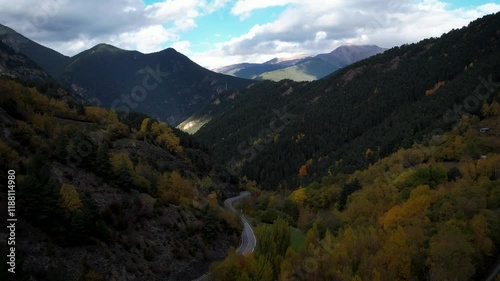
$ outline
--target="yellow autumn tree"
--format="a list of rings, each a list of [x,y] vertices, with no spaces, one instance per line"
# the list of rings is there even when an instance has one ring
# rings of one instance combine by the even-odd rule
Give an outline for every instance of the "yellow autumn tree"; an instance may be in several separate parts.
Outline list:
[[[144,118],[142,122],[138,133],[137,134],[137,138],[142,140],[143,139],[144,139],[147,134],[149,126],[151,119],[149,118]]]
[[[215,192],[211,192],[207,197],[209,206],[212,210],[216,210],[218,209],[218,205],[217,194]]]
[[[412,275],[411,268],[411,256],[409,250],[408,240],[405,232],[402,227],[398,227],[392,234],[382,249],[378,254],[378,256],[383,266],[388,269],[388,274],[387,278],[391,280],[411,280]]]
[[[182,147],[180,144],[180,139],[176,136],[171,127],[169,127],[166,123],[160,122],[155,122],[151,124],[151,134],[155,137],[157,142],[164,148],[172,152],[179,153],[183,151]]]
[[[102,122],[107,118],[109,114],[108,110],[105,109],[100,107],[91,106],[87,106],[86,108],[85,106],[85,114],[87,121],[96,122],[102,123],[100,122]]]
[[[158,182],[158,193],[162,201],[166,203],[171,203],[176,204],[192,202],[192,200],[196,194],[196,190],[193,185],[189,180],[183,178],[176,170],[170,173],[166,172],[161,175]]]
[[[183,151],[182,147],[180,144],[180,139],[172,132],[166,132],[159,135],[156,139],[156,141],[165,148],[170,151],[177,153],[179,153]]]
[[[61,206],[65,211],[70,213],[75,211],[81,208],[83,205],[81,201],[78,193],[74,186],[73,186],[69,184],[63,184],[60,189],[60,202]]]
[[[299,188],[291,193],[289,197],[291,200],[297,204],[303,205],[305,200],[307,199],[306,189],[304,188]]]

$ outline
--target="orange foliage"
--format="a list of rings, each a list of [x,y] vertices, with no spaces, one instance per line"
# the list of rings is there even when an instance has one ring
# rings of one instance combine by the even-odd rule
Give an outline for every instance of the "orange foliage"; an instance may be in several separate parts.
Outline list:
[[[441,81],[437,83],[436,84],[433,89],[427,90],[425,94],[428,95],[430,95],[434,93],[440,88],[445,85],[446,82],[445,81]]]
[[[304,177],[308,175],[307,168],[307,166],[306,165],[302,165],[299,170],[299,176],[300,176]]]

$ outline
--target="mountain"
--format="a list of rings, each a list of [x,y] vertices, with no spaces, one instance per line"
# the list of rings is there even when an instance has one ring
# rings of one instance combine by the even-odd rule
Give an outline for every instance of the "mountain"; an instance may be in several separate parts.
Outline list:
[[[300,54],[295,56],[283,58],[275,58],[263,63],[263,64],[272,65],[279,65],[285,67],[294,65],[306,59],[310,58],[310,57],[304,54]]]
[[[341,46],[330,53],[317,55],[317,56],[295,61],[290,66],[280,69],[263,73],[259,75],[254,79],[259,80],[266,80],[279,81],[285,79],[290,79],[296,81],[311,81],[320,79],[336,71],[341,68],[368,57],[384,52],[386,49],[373,45],[349,45],[347,46]]]
[[[294,57],[286,58],[275,58],[270,60],[263,63],[242,63],[225,66],[219,68],[213,69],[213,71],[242,78],[251,79],[255,79],[262,73],[279,69],[294,65],[308,57],[305,55],[299,55]]]
[[[88,50],[69,58],[42,46],[5,27],[1,27],[1,40],[12,47],[16,48],[37,63],[64,86],[71,89],[81,98],[93,104],[106,107],[114,107],[118,110],[127,111],[139,111],[174,125],[176,125],[197,111],[205,103],[227,89],[239,89],[245,87],[254,82],[234,77],[220,74],[208,70],[198,65],[185,56],[170,48],[156,53],[146,54],[135,51],[126,51],[107,44],[100,44]]]
[[[260,64],[252,63],[243,63],[241,64],[232,65],[220,68],[221,71],[216,71],[224,74],[246,79],[257,79],[258,76],[263,73],[281,69],[289,65],[284,66],[279,63],[275,64],[267,63]]]
[[[344,66],[349,65],[356,62],[361,60],[383,52],[388,49],[381,48],[375,45],[344,45],[339,47],[330,53],[326,54],[320,54],[316,56],[316,57],[332,64],[340,68]]]
[[[402,148],[411,146],[416,140],[428,140],[441,131],[451,127],[462,114],[480,112],[482,103],[498,97],[499,90],[492,88],[500,78],[500,35],[497,28],[500,24],[500,13],[479,19],[458,30],[453,30],[439,38],[430,38],[417,43],[393,48],[377,55],[350,65],[323,79],[308,83],[287,80],[279,82],[263,82],[241,91],[224,94],[189,119],[191,129],[204,124],[195,135],[214,151],[214,156],[238,171],[240,175],[259,182],[264,188],[273,189],[283,186],[294,187],[305,184],[327,173],[345,173],[364,168],[378,159]],[[308,176],[299,176],[299,170],[303,167],[302,172]],[[478,94],[477,88],[483,89]]]
[[[29,81],[47,82],[50,78],[49,74],[47,73],[35,63],[25,56],[19,53],[16,53],[12,48],[0,41],[0,76],[8,77],[14,79],[20,78]]]
[[[232,65],[219,68],[214,71],[238,77],[259,80],[268,80],[279,81],[285,79],[290,79],[296,81],[313,81],[324,77],[341,68],[365,58],[381,53],[386,50],[377,46],[371,45],[363,45],[359,46],[353,45],[339,47],[330,53],[326,54],[322,54],[312,57],[304,55],[288,58],[276,58],[261,64],[251,63],[245,63]]]
[[[272,71],[265,72],[259,75],[254,79],[259,80],[265,80],[280,81],[285,79],[289,79],[295,81],[311,81],[319,79],[326,76],[339,69],[339,68],[330,63],[318,58],[311,58],[303,61],[294,65],[284,68]]]
[[[192,280],[206,272],[212,261],[222,259],[230,246],[236,246],[241,228],[238,217],[218,204],[237,189],[232,182],[222,182],[206,147],[190,136],[140,113],[124,113],[85,104],[75,99],[62,87],[53,81],[44,79],[49,76],[33,61],[0,42],[0,168],[10,173],[9,190],[7,185],[0,192],[0,205],[7,207],[15,197],[16,209],[9,208],[11,215],[2,214],[1,219],[15,218],[15,244],[0,246],[1,253],[15,255],[15,278],[7,270],[12,267],[5,262],[1,266],[0,280]],[[2,237],[10,235],[5,227],[0,233]],[[106,53],[110,51],[108,46],[102,46]]]
[[[10,28],[0,24],[0,41],[8,45],[17,52],[20,52],[24,54],[34,61],[45,70],[54,77],[58,77],[57,76],[69,58],[51,49],[41,45],[23,36]]]

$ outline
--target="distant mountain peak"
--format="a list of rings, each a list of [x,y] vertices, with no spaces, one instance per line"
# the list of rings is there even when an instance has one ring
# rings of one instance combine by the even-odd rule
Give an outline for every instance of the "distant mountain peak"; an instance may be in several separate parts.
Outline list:
[[[299,54],[297,55],[296,55],[289,57],[274,58],[268,61],[264,62],[264,64],[277,64],[286,62],[291,61],[295,61],[303,59],[309,56],[305,54]]]
[[[105,43],[100,43],[88,50],[88,52],[122,52],[126,51],[126,50],[118,48],[118,47]]]
[[[338,47],[331,52],[330,53],[317,55],[316,58],[318,58],[335,65],[344,66],[348,65],[363,59],[383,52],[387,50],[376,45],[360,45],[346,44]]]
[[[386,50],[375,45],[358,45],[349,44],[342,45],[330,52],[313,56],[302,54],[289,57],[278,57],[262,63],[243,63],[225,66],[215,69],[216,72],[232,75],[238,77],[259,80],[271,80],[278,81],[284,79],[290,79],[296,81],[310,81],[322,78],[348,65],[358,61],[380,53]]]

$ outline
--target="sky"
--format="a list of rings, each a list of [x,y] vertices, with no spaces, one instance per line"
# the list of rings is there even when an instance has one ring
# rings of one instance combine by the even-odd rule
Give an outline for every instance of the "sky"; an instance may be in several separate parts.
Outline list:
[[[415,42],[430,37],[437,37],[455,28],[461,28],[477,18],[500,11],[500,0],[331,0],[327,1],[313,0],[53,0],[46,1],[31,0],[0,0],[0,23],[10,27],[27,37],[70,57],[100,43],[107,43],[124,49],[150,53],[171,47],[184,54],[197,63],[209,69],[242,62],[263,62],[276,57],[283,58],[304,54],[311,55],[330,52],[340,45],[353,44],[359,45],[372,44],[387,48]]]

